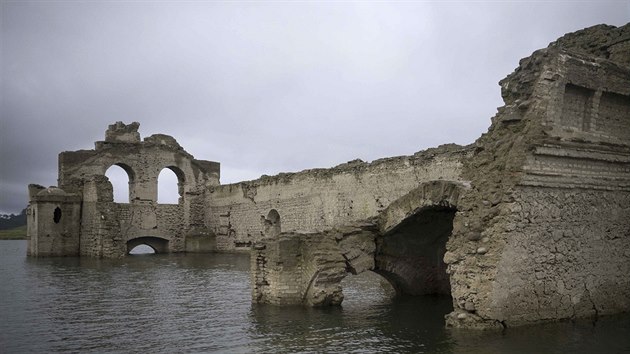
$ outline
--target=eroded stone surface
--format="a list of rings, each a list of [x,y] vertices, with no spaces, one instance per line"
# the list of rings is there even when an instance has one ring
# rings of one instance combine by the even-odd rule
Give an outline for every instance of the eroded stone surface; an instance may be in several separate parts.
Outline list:
[[[473,187],[461,199],[445,259],[448,264],[455,310],[447,319],[447,324],[456,327],[510,326],[541,321],[594,315],[628,310],[630,259],[619,250],[630,247],[628,198],[630,191],[630,71],[627,63],[630,27],[598,26],[565,36],[520,62],[520,66],[500,83],[505,104],[494,118],[489,131],[476,141],[473,156],[464,161],[463,176]],[[459,313],[469,313],[464,322],[458,317]],[[471,232],[479,234],[470,238]]]

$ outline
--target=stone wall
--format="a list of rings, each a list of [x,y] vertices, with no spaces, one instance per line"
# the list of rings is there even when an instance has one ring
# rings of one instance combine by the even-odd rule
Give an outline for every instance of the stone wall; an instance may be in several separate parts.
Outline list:
[[[213,187],[208,196],[209,205],[207,219],[213,223],[213,230],[217,235],[217,246],[223,250],[245,248],[263,237],[264,219],[272,209],[280,214],[283,231],[317,232],[375,216],[392,202],[424,182],[432,180],[460,181],[462,161],[471,153],[468,148],[455,145],[445,145],[408,156],[383,159],[369,163],[354,161],[329,169],[316,169],[270,177],[266,175],[257,180]]]
[[[37,185],[29,185],[29,194],[32,202],[27,211],[27,241],[28,245],[27,252],[29,256],[41,257],[54,256],[79,256],[79,241],[76,236],[79,231],[81,214],[80,205],[80,196],[75,194],[69,194],[58,188],[52,187],[47,188]]]
[[[445,259],[450,277],[455,311],[446,320],[453,327],[500,327],[630,310],[628,295],[630,287],[627,277],[630,261],[624,250],[630,242],[630,213],[628,207],[630,188],[630,142],[627,128],[630,123],[630,69],[627,62],[630,52],[622,42],[630,42],[630,24],[620,28],[599,26],[566,36],[521,61],[516,71],[501,82],[505,106],[499,109],[488,132],[476,141],[473,156],[464,163],[463,178],[470,180],[472,189],[461,199]]]
[[[511,208],[514,212],[509,217],[510,236],[505,245],[497,266],[498,270],[490,301],[491,307],[490,316],[513,325],[562,318],[572,318],[615,313],[622,309],[630,309],[630,221],[630,192],[626,192],[557,188],[545,188],[521,187],[515,193]]]

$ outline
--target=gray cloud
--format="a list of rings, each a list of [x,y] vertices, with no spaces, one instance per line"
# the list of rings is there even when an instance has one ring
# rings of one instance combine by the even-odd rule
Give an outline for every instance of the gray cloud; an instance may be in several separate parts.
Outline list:
[[[93,148],[93,141],[102,139],[107,125],[117,121],[140,121],[142,136],[158,133],[173,135],[193,156],[222,162],[223,184],[280,172],[331,166],[356,158],[367,160],[404,154],[448,142],[469,144],[487,129],[496,107],[502,105],[497,82],[516,67],[518,60],[565,33],[600,23],[622,25],[630,19],[630,2],[530,2],[418,3],[158,2],[3,2],[1,8],[1,41],[0,212],[17,212],[27,204],[26,184],[56,185],[57,155],[60,151]]]

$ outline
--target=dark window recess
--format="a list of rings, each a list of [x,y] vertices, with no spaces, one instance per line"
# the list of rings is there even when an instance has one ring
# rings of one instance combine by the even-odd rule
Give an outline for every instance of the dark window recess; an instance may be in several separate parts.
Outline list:
[[[61,210],[58,206],[54,211],[53,216],[53,221],[58,224],[61,218]]]

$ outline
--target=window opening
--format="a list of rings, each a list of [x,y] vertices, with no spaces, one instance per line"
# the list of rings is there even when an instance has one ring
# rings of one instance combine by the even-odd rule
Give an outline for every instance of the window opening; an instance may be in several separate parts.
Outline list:
[[[157,202],[161,204],[178,204],[180,196],[179,189],[179,180],[176,174],[169,168],[163,168],[158,177],[158,189]]]
[[[60,220],[62,215],[61,209],[58,207],[57,206],[53,213],[53,219],[54,223],[59,223]]]
[[[130,203],[129,185],[129,181],[130,182],[128,173],[121,167],[117,165],[113,165],[107,169],[105,175],[109,180],[112,185],[113,189],[113,201],[116,203]]]

